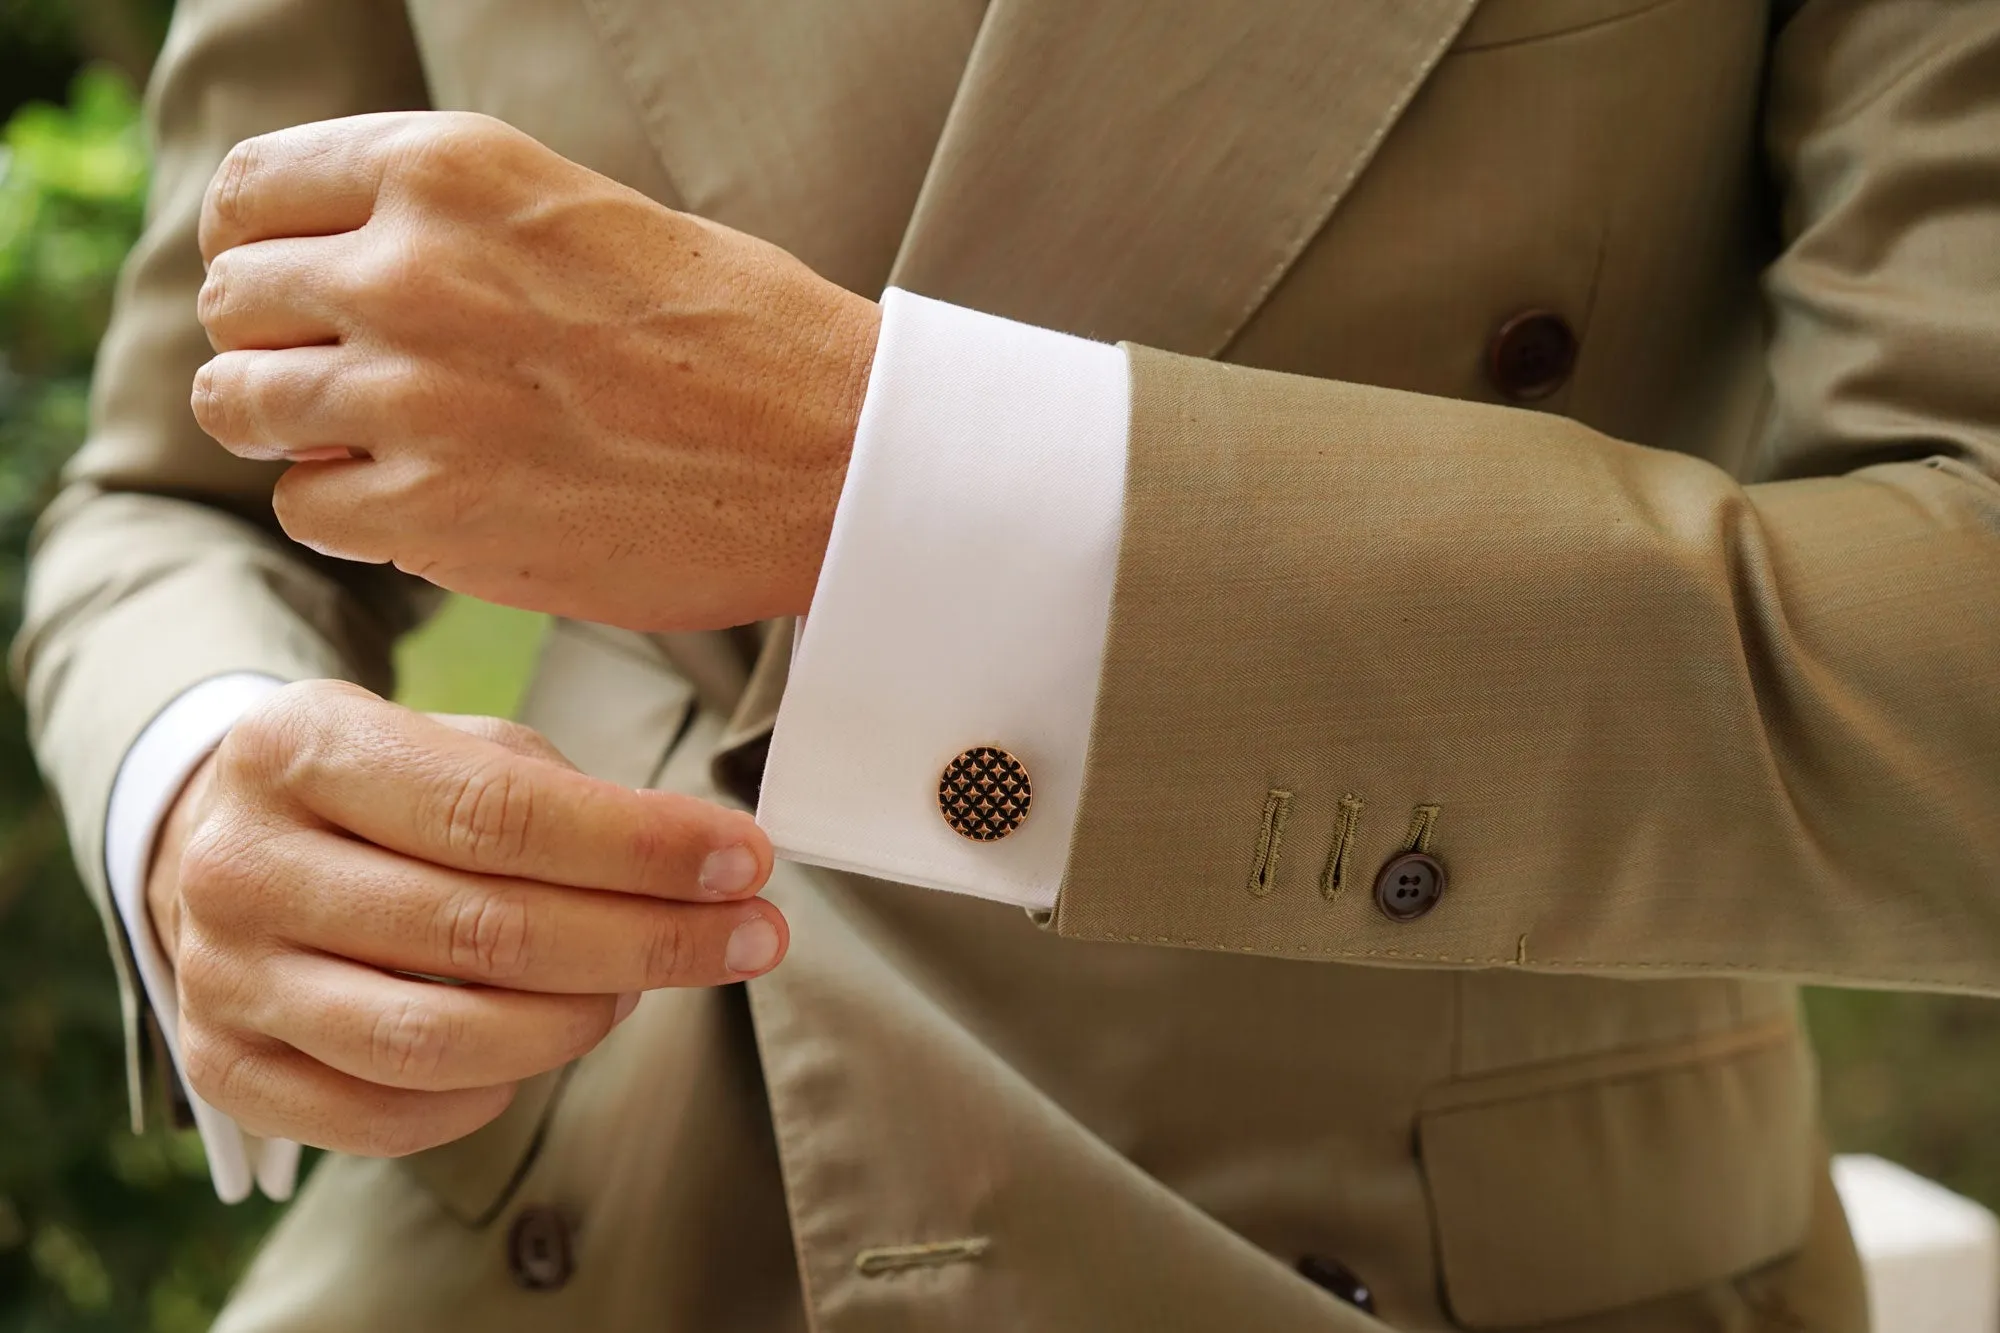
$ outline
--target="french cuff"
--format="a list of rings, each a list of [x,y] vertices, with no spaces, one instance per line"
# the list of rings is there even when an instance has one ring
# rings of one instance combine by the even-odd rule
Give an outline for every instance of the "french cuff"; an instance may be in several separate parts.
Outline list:
[[[801,621],[763,780],[758,816],[780,854],[794,860],[1049,911],[1055,904],[1076,819],[1118,557],[1123,509],[1130,391],[1125,351],[892,290],[884,295],[880,336],[846,479],[810,615]]]
[[[188,1088],[182,1062],[175,981],[153,930],[146,901],[147,872],[161,823],[190,775],[240,717],[282,687],[284,682],[259,673],[233,673],[208,679],[181,693],[144,728],[122,761],[111,792],[105,828],[106,878],[144,990],[203,1142],[214,1188],[221,1200],[234,1203],[248,1197],[254,1184],[272,1199],[289,1199],[295,1184],[301,1148],[294,1141],[252,1137]]]

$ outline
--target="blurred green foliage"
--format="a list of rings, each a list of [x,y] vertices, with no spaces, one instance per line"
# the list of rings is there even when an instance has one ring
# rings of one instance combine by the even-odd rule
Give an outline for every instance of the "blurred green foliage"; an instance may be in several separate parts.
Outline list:
[[[143,1137],[128,1132],[117,996],[100,926],[75,877],[57,813],[37,781],[17,701],[0,692],[0,1333],[81,1333],[98,1330],[192,1333],[205,1328],[277,1209],[264,1201],[225,1208],[214,1198],[197,1136],[166,1129],[159,1113]],[[75,72],[65,106],[32,101],[13,109],[0,130],[0,644],[10,638],[19,619],[24,558],[33,516],[52,489],[57,468],[84,436],[90,363],[110,309],[118,269],[140,226],[147,171],[144,136],[130,79],[116,67],[94,63]],[[406,698],[417,706],[458,711],[511,712],[540,635],[541,618],[455,599],[398,651]],[[60,9],[1,0],[0,48],[10,40],[6,20],[23,15],[41,25],[28,35],[45,41]]]
[[[270,1208],[225,1209],[213,1199],[197,1140],[160,1129],[136,1138],[125,1129],[122,1044],[115,992],[98,922],[77,885],[55,810],[36,782],[19,709],[10,703],[0,710],[0,1330],[196,1330],[204,1328],[270,1215]],[[111,67],[90,66],[75,75],[66,107],[34,102],[13,110],[0,133],[0,635],[10,635],[20,610],[22,559],[32,515],[52,484],[54,470],[83,434],[90,362],[111,302],[117,269],[140,224],[147,156],[128,77]]]
[[[112,281],[141,219],[147,168],[145,144],[132,92],[123,77],[107,67],[90,67],[77,75],[67,107],[31,102],[10,117],[0,144],[0,330],[5,332],[8,359],[16,374],[32,377],[61,376],[85,371],[109,310]]]
[[[79,1333],[120,1330],[190,1333],[206,1326],[276,1208],[259,1202],[227,1209],[213,1200],[197,1138],[156,1127],[138,1138],[127,1131],[118,1004],[99,926],[76,881],[59,821],[34,772],[18,703],[0,694],[0,1333]],[[23,559],[32,515],[50,491],[56,467],[83,437],[90,361],[109,309],[117,267],[140,223],[146,163],[133,90],[163,26],[170,0],[0,0],[0,393],[0,643],[18,623]],[[1807,1002],[1822,1053],[1830,1131],[1839,1148],[1880,1152],[1997,1207],[2000,1197],[2000,1005],[1964,998],[1817,992]],[[514,706],[542,627],[539,618],[456,599],[398,650],[403,699],[417,707],[506,714]],[[25,100],[68,82],[67,105]]]

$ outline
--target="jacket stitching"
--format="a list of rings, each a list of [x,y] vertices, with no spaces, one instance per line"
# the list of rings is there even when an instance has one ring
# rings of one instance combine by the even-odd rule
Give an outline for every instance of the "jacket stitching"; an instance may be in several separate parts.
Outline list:
[[[1364,804],[1352,792],[1342,796],[1339,802],[1334,841],[1321,877],[1320,888],[1322,895],[1330,900],[1336,897],[1344,886]]]
[[[1428,853],[1430,849],[1434,830],[1441,808],[1435,804],[1425,804],[1414,807],[1408,833],[1405,842],[1405,850],[1409,852]]]
[[[1252,897],[1265,897],[1273,888],[1280,857],[1284,827],[1289,814],[1292,792],[1271,788],[1265,800],[1258,839],[1247,886],[1248,891]]]
[[[864,1277],[877,1277],[917,1267],[933,1267],[976,1260],[984,1256],[990,1248],[990,1239],[981,1235],[946,1241],[865,1248],[857,1253],[853,1265],[855,1272]]]

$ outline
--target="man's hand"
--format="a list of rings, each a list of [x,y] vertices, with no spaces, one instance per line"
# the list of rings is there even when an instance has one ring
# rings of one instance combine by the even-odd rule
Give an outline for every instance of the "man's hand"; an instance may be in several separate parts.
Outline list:
[[[531,730],[494,719],[428,718],[341,683],[291,685],[238,723],[180,796],[161,836],[147,890],[151,916],[179,983],[182,1053],[193,1089],[249,1131],[367,1155],[398,1156],[463,1136],[501,1113],[519,1080],[570,1061],[600,1041],[647,988],[724,984],[766,971],[784,951],[788,929],[776,908],[752,895],[770,873],[772,849],[750,816],[683,796],[631,790],[580,775]]]
[[[235,454],[296,462],[276,487],[276,514],[291,537],[324,553],[397,567],[483,599],[642,630],[714,628],[807,609],[818,576],[871,367],[880,312],[767,243],[661,206],[492,119],[458,112],[371,115],[298,127],[246,141],[227,157],[208,192],[199,231],[208,271],[198,310],[219,355],[198,373],[191,401],[202,427]]]

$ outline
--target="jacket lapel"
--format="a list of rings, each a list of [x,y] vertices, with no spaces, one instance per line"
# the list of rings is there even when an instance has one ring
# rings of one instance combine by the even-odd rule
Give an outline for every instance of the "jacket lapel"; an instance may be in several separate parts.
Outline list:
[[[777,243],[829,278],[871,297],[882,289],[981,21],[982,0],[727,0],[583,0],[675,189],[671,204]]]
[[[880,0],[828,6],[817,0],[584,0],[679,196],[669,202],[781,244],[830,278],[871,296],[888,283],[1049,327],[1200,355],[1218,355],[1321,227],[1474,7],[1475,0]]]
[[[1091,337],[1132,341],[1193,355],[1218,355],[1321,227],[1470,13],[1475,0],[994,0],[971,54],[889,281],[934,297]]]

